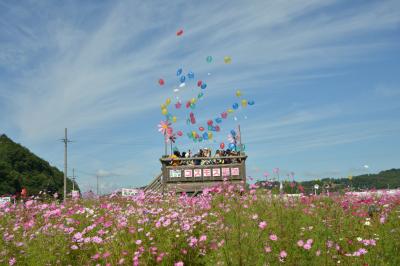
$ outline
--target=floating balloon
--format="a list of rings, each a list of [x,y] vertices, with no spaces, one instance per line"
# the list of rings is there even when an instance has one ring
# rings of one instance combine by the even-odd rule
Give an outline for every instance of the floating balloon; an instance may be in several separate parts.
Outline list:
[[[167,98],[165,104],[166,102],[167,107],[171,102],[171,99],[169,98]]]
[[[229,113],[233,113],[235,111],[231,109],[228,109],[227,112]]]
[[[186,84],[184,82],[180,84],[179,87],[181,88],[186,86]]]
[[[182,105],[180,101],[178,101],[175,105],[176,109],[180,109]]]
[[[182,136],[183,134],[183,132],[182,131],[178,131],[177,134],[178,136]]]
[[[226,113],[228,112],[223,112],[222,114],[221,112],[221,117],[224,119],[226,119],[228,114]]]
[[[172,115],[170,114],[168,114],[167,113],[166,118],[168,121],[172,122]]]
[[[232,129],[230,132],[230,133],[234,138],[236,135],[236,131]]]
[[[181,29],[177,31],[176,34],[177,36],[181,36],[183,33],[183,29]]]
[[[189,101],[187,101],[185,106],[187,107],[185,108],[189,108],[191,104],[191,102]]]
[[[196,98],[192,98],[191,101],[192,105],[193,104],[197,102],[197,99]]]
[[[189,79],[194,79],[194,72],[190,71],[187,75]]]
[[[224,59],[225,64],[230,64],[232,60],[231,57],[227,56],[225,56]]]
[[[237,121],[237,117],[235,116],[234,115],[234,120]]]
[[[159,81],[158,82],[160,86],[163,86],[165,83],[163,79],[159,79]]]
[[[204,131],[204,127],[199,127],[200,132],[201,131]]]
[[[169,114],[168,113],[168,110],[165,108],[162,109],[162,114],[165,115]]]
[[[198,94],[198,99],[202,98],[204,94],[201,92]]]
[[[225,147],[225,145],[222,141],[222,143],[220,143],[219,147],[222,149],[226,148]]]
[[[248,101],[248,105],[252,106],[253,105],[255,104],[254,100],[250,100],[252,101]]]
[[[180,78],[180,82],[183,83],[184,83],[186,79],[185,76],[181,76]]]
[[[236,110],[236,108],[237,110],[239,106],[238,103],[234,103],[232,106],[232,108]]]
[[[200,87],[201,87],[202,83],[202,81],[200,79],[197,83],[197,86]]]
[[[209,140],[210,140],[214,137],[213,136],[212,132],[208,132],[207,135]]]
[[[236,145],[234,143],[230,143],[228,147],[229,147],[230,150],[235,151],[236,151]]]
[[[207,84],[206,83],[202,83],[201,88],[201,89],[205,89],[207,86]]]
[[[216,118],[215,121],[217,123],[221,123],[222,121],[222,119],[220,118]]]
[[[190,106],[191,109],[195,109],[196,105],[197,104],[191,103]]]
[[[177,117],[175,116],[172,117],[172,122],[176,123],[177,121]]]
[[[241,102],[242,107],[247,107],[248,102],[246,101],[248,100],[243,99]]]
[[[242,95],[240,90],[237,90],[236,92],[236,96],[239,97]]]
[[[166,104],[161,104],[160,107],[161,105],[161,109],[166,109],[167,105],[166,107]]]
[[[212,56],[207,56],[206,58],[206,62],[209,63],[211,63],[213,59]]]
[[[214,131],[212,130],[214,130],[213,126],[209,125],[208,126],[208,130]]]
[[[202,136],[204,140],[207,140],[208,138],[208,133],[206,132],[204,132]]]
[[[173,91],[176,93],[180,92],[179,91],[178,87],[177,89],[176,87]]]
[[[207,123],[207,125],[212,126],[213,125],[213,121],[212,120],[208,120]]]
[[[177,76],[180,76],[182,73],[182,68],[179,68],[176,73]]]
[[[197,133],[194,131],[192,131],[192,137],[195,138],[196,138]]]
[[[215,127],[215,131],[218,132],[220,131],[220,129],[219,125],[216,125]]]

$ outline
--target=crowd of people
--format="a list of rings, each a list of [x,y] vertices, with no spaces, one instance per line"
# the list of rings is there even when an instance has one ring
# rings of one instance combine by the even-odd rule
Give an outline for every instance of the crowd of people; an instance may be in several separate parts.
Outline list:
[[[170,165],[174,166],[185,165],[204,165],[223,164],[240,163],[242,159],[238,158],[225,158],[230,157],[239,156],[241,152],[234,151],[229,149],[225,150],[217,150],[213,156],[211,149],[207,148],[203,148],[205,149],[200,149],[197,153],[193,154],[190,149],[188,152],[184,152],[174,151],[173,154],[168,158],[172,159]]]

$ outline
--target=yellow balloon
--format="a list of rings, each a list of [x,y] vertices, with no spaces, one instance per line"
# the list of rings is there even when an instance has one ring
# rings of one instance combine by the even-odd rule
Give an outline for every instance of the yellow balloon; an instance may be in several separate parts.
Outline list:
[[[161,109],[166,109],[166,105],[165,104],[161,104]]]
[[[166,101],[166,105],[169,105],[171,103],[171,99],[169,98],[167,98]]]
[[[175,116],[173,116],[172,120],[174,123],[177,122],[177,117]]]
[[[213,136],[212,132],[208,132],[208,138],[210,141],[213,137]]]
[[[248,100],[243,99],[241,102],[242,106],[245,107],[246,107],[248,102],[246,101]]]
[[[169,114],[168,113],[168,110],[165,108],[162,109],[162,114],[165,115]]]
[[[236,96],[239,97],[242,95],[240,90],[237,90],[236,92]]]
[[[232,60],[231,57],[227,56],[224,57],[224,61],[226,64],[230,64]]]
[[[228,109],[227,112],[229,113],[233,113],[235,111],[232,109]]]
[[[192,131],[192,136],[195,137],[196,137],[196,131]]]
[[[197,101],[197,99],[193,98],[191,100],[192,105],[193,103],[194,105]]]

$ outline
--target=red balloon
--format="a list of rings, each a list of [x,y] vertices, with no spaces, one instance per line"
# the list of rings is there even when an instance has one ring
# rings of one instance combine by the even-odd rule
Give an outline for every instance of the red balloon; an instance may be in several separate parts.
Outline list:
[[[178,136],[182,136],[183,134],[183,132],[182,131],[178,131],[177,134]]]
[[[204,131],[204,127],[199,127],[200,132],[201,131]]]
[[[224,142],[220,143],[220,148],[223,149],[225,148],[225,144],[223,143]]]
[[[223,112],[221,115],[222,118],[226,119],[227,117],[227,112]]]
[[[200,87],[202,85],[202,81],[200,80],[197,82],[197,86]]]
[[[213,125],[213,121],[212,120],[208,120],[207,123],[208,126],[212,126]]]
[[[159,85],[163,86],[165,83],[163,79],[159,79],[159,82],[158,80]]]
[[[186,104],[186,108],[190,108],[191,102],[189,100]]]
[[[219,132],[220,131],[220,127],[218,125],[216,126],[215,127],[216,132]]]
[[[177,36],[181,36],[183,33],[183,29],[181,29],[177,31],[176,34]]]

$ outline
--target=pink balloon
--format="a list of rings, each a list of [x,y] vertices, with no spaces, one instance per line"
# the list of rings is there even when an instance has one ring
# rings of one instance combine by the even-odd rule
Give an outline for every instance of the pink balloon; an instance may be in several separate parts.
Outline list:
[[[220,143],[220,148],[223,149],[225,148],[225,144],[223,143],[224,142]]]
[[[183,134],[183,132],[182,131],[178,131],[177,134],[178,136],[182,136]]]

